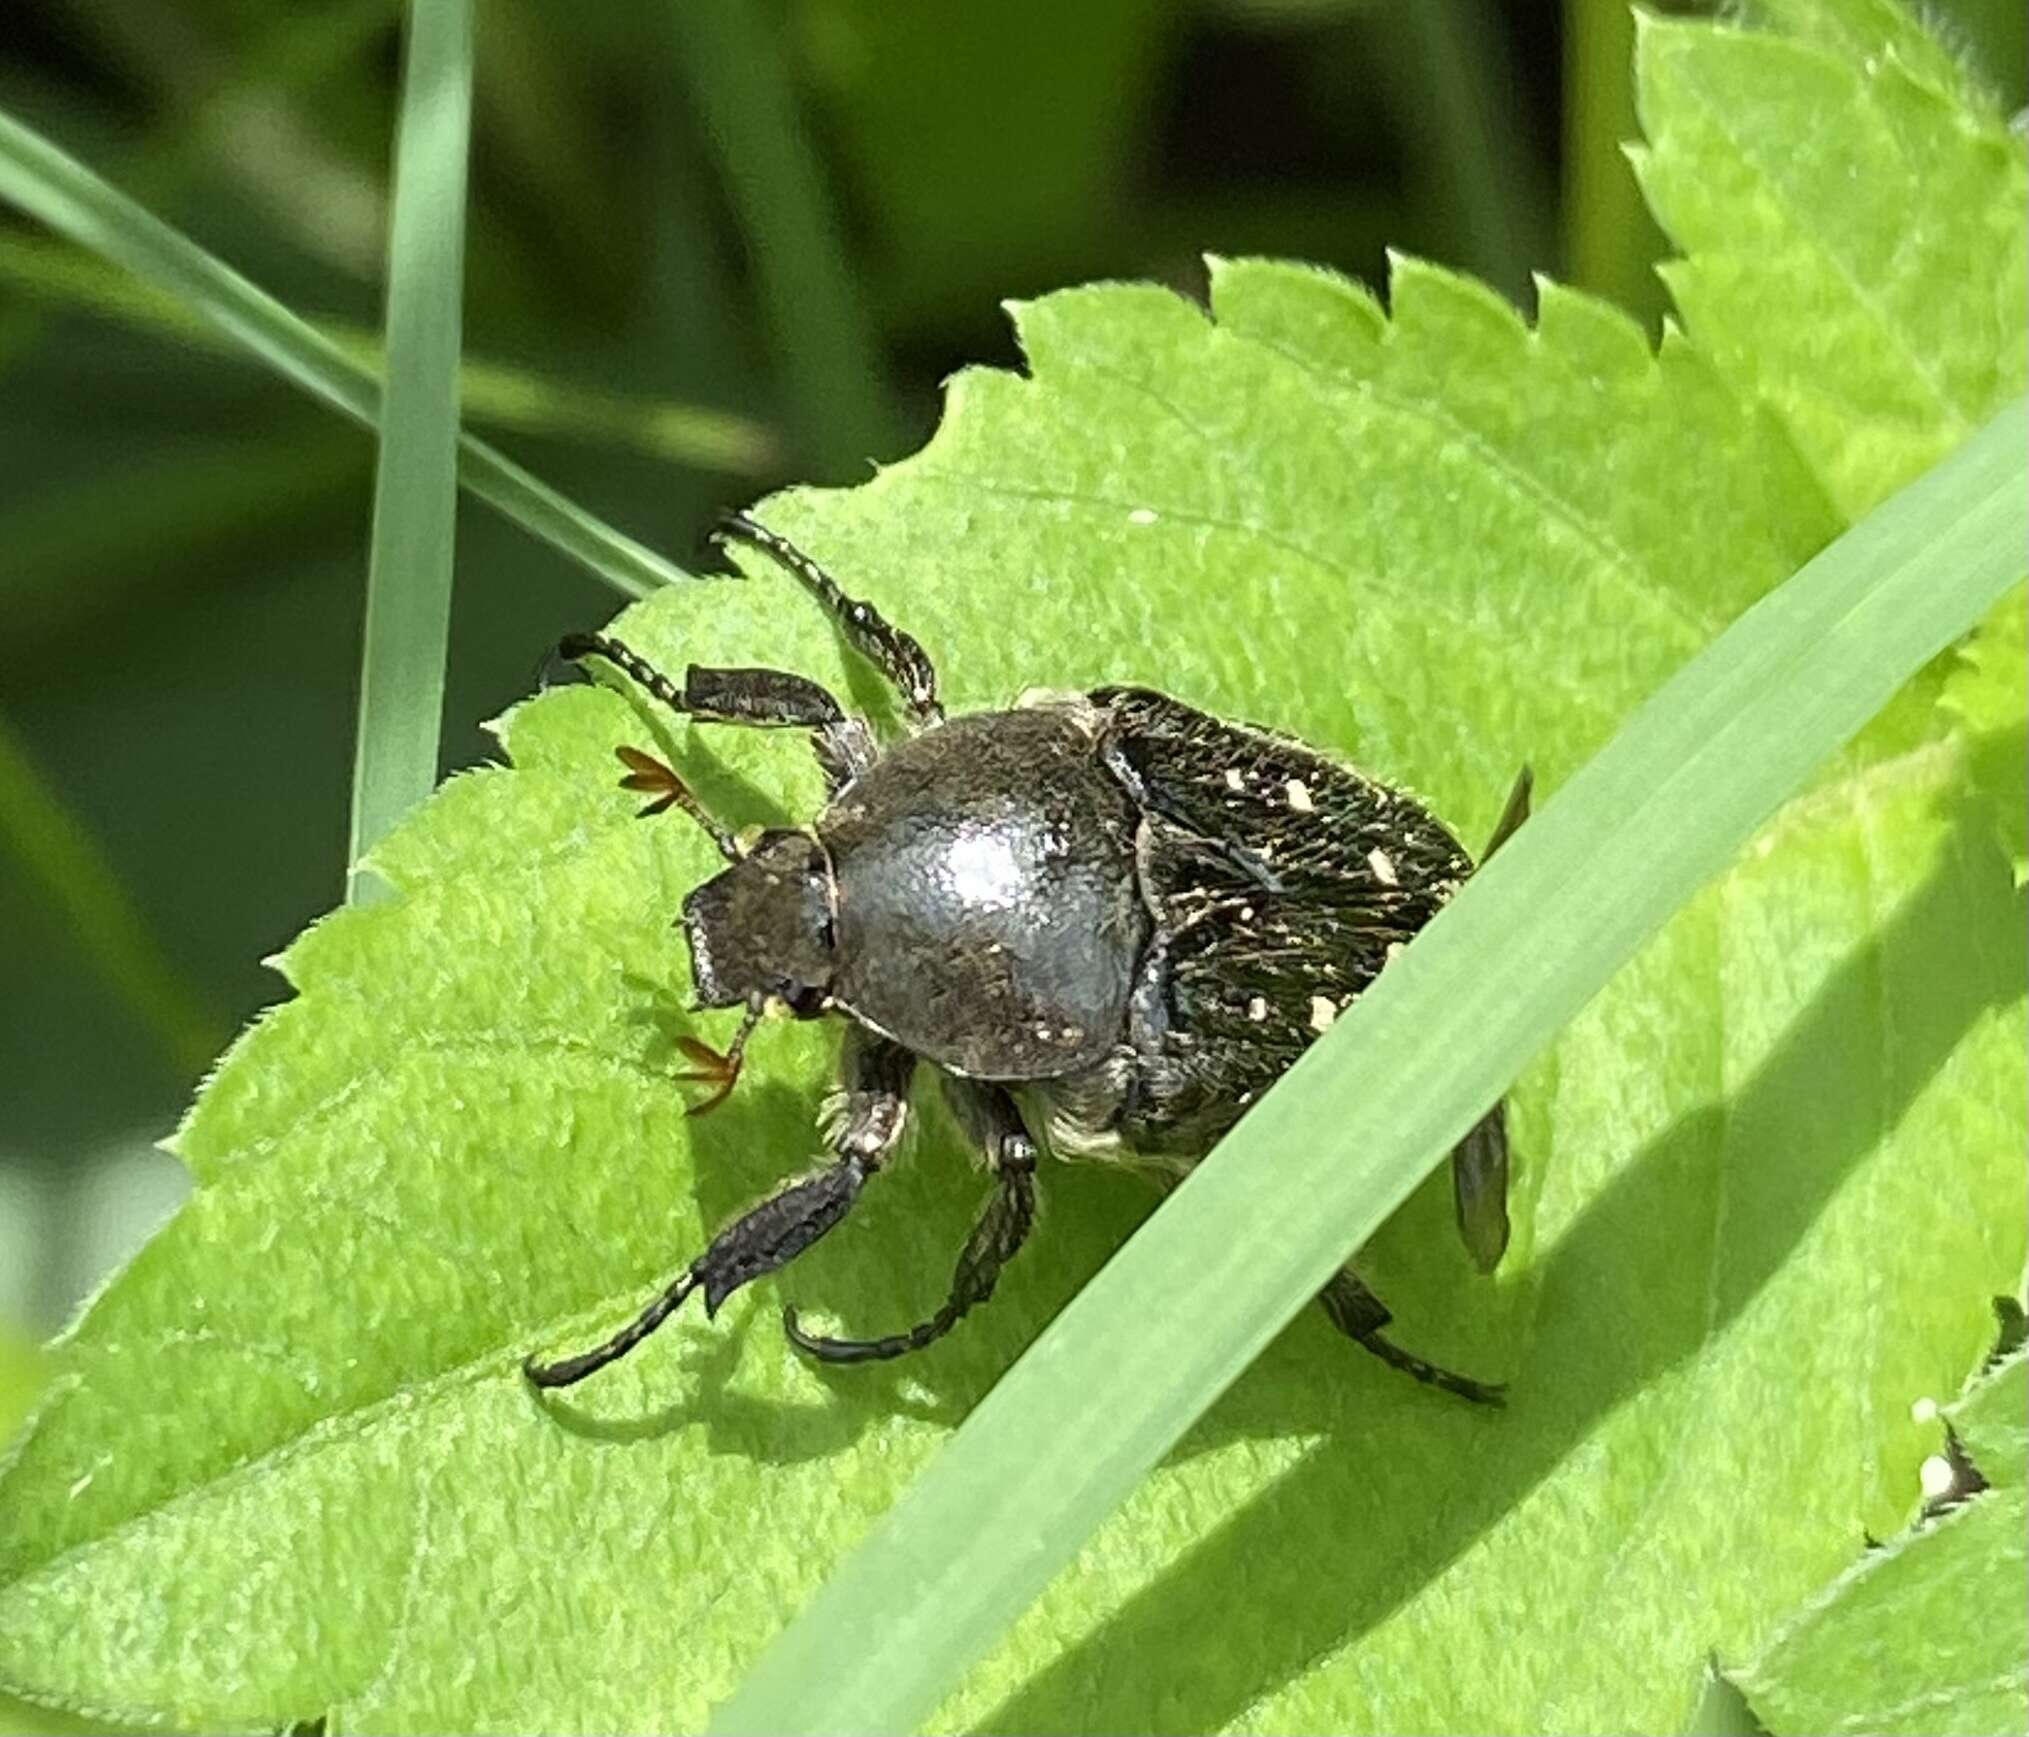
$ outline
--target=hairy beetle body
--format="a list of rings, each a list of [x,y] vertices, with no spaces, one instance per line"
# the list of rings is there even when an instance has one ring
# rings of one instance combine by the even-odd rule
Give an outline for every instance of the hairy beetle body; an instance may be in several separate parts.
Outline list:
[[[1130,1162],[1162,1181],[1186,1173],[1454,894],[1473,867],[1460,842],[1415,800],[1285,735],[1222,720],[1147,688],[1028,694],[1014,709],[943,718],[933,665],[915,641],[845,594],[807,557],[748,520],[731,520],[729,533],[758,544],[797,575],[908,702],[916,728],[887,750],[822,687],[784,671],[690,668],[681,689],[618,642],[587,635],[564,642],[566,657],[601,657],[672,708],[705,721],[808,729],[831,788],[828,804],[807,831],[775,830],[744,846],[699,807],[676,772],[629,748],[627,787],[656,793],[644,815],[679,805],[709,831],[730,865],[686,898],[683,917],[701,1007],[745,1005],[746,1018],[724,1056],[687,1041],[720,1099],[736,1077],[748,1037],[767,1008],[848,1021],[825,1169],[779,1193],[727,1228],[642,1316],[593,1352],[529,1370],[542,1386],[572,1382],[626,1352],[697,1289],[711,1312],[736,1287],[783,1265],[838,1223],[899,1143],[916,1066],[938,1070],[956,1115],[994,1172],[995,1190],[959,1259],[947,1305],[911,1331],[876,1340],[819,1339],[788,1323],[799,1347],[834,1362],[893,1356],[928,1345],[987,1295],[1033,1223],[1037,1136],[1060,1156]],[[1460,1228],[1482,1268],[1497,1263],[1506,1241],[1507,1146],[1498,1106],[1453,1155]],[[1389,1312],[1348,1268],[1319,1298],[1334,1321],[1367,1348],[1422,1380],[1485,1401],[1498,1391],[1411,1357],[1381,1334]],[[1489,851],[1528,811],[1525,770]]]

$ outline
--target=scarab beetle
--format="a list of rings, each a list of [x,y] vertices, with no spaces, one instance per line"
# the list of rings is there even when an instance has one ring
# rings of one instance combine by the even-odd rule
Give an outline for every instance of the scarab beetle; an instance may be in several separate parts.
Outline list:
[[[618,641],[594,634],[565,639],[564,659],[603,659],[671,710],[703,722],[808,729],[827,785],[828,804],[812,825],[737,840],[660,760],[624,747],[625,786],[650,795],[644,816],[678,806],[707,831],[730,866],[688,894],[682,912],[699,1007],[745,1009],[727,1052],[684,1044],[717,1103],[733,1085],[750,1035],[767,1012],[844,1018],[839,1087],[825,1120],[830,1162],[737,1218],[641,1315],[600,1347],[526,1370],[541,1387],[569,1385],[627,1353],[699,1290],[708,1316],[737,1288],[784,1266],[839,1223],[903,1138],[913,1075],[929,1068],[992,1175],[993,1190],[959,1257],[946,1304],[910,1330],[871,1340],[813,1336],[786,1314],[785,1331],[802,1351],[833,1363],[889,1358],[927,1346],[988,1297],[1034,1223],[1037,1153],[1133,1164],[1164,1186],[1183,1176],[1453,894],[1473,867],[1458,841],[1416,801],[1282,734],[1220,720],[1147,688],[1031,694],[1011,709],[944,717],[934,666],[917,641],[844,592],[812,559],[750,518],[731,516],[719,534],[755,545],[802,582],[845,637],[900,693],[911,729],[888,747],[817,682],[777,669],[689,667],[680,687]],[[1482,1269],[1496,1265],[1506,1244],[1507,1142],[1498,1105],[1452,1155],[1459,1227]],[[1418,1379],[1483,1402],[1499,1389],[1430,1365],[1383,1336],[1390,1312],[1349,1268],[1319,1296],[1332,1321],[1365,1348]],[[1526,817],[1530,784],[1524,768],[1487,851]]]

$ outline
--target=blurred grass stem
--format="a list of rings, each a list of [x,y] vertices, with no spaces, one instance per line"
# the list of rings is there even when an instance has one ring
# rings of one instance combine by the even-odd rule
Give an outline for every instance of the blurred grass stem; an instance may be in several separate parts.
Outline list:
[[[718,158],[722,178],[743,230],[773,343],[794,400],[797,419],[823,480],[859,480],[871,460],[893,456],[902,437],[878,358],[874,329],[855,279],[790,80],[780,24],[753,0],[675,0],[669,14],[689,95]]]
[[[86,827],[70,813],[42,779],[4,718],[0,718],[0,840],[58,916],[77,950],[159,1046],[171,1067],[191,1080],[199,1076],[221,1047],[227,1033],[223,1020],[204,1005],[170,961]]]
[[[388,248],[387,365],[372,524],[349,846],[348,901],[356,903],[385,895],[387,888],[363,866],[370,851],[437,783],[455,553],[464,241],[472,99],[473,33],[471,0],[414,0],[410,8]]]
[[[0,110],[0,200],[11,202],[59,234],[122,267],[184,304],[290,383],[373,430],[381,426],[381,384],[337,345],[245,278],[158,219],[12,116]],[[658,586],[690,577],[682,569],[595,517],[484,443],[467,434],[460,441],[460,474],[465,487],[629,597],[643,597]]]
[[[748,418],[703,406],[609,391],[467,354],[460,367],[460,401],[469,420],[552,438],[574,439],[638,452],[687,467],[745,476],[765,476],[779,464],[778,445],[771,430]],[[177,300],[67,247],[20,236],[0,235],[0,282],[59,307],[75,308],[234,356],[240,352],[227,337]],[[385,371],[385,346],[378,334],[341,322],[318,320],[307,323],[377,377]]]

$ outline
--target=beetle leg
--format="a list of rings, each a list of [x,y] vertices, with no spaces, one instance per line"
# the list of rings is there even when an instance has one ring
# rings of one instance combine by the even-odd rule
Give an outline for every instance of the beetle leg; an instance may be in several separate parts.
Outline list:
[[[621,670],[638,686],[673,711],[700,721],[768,728],[807,728],[831,793],[869,767],[878,754],[871,730],[864,720],[846,713],[837,698],[819,683],[795,673],[767,668],[730,668],[690,665],[681,687],[622,642],[599,634],[574,634],[561,640],[556,655],[573,661],[597,655]],[[687,812],[698,813],[693,803],[686,803]]]
[[[801,1329],[793,1309],[785,1311],[784,1330],[796,1347],[824,1362],[848,1363],[889,1359],[923,1349],[951,1330],[961,1318],[992,1295],[1002,1268],[1021,1249],[1034,1222],[1036,1148],[1009,1096],[997,1088],[946,1080],[947,1088],[963,1121],[989,1143],[997,1187],[972,1230],[957,1262],[948,1299],[933,1315],[907,1331],[879,1339],[857,1340],[812,1335]]]
[[[1498,1266],[1511,1236],[1507,1204],[1509,1188],[1509,1159],[1504,1102],[1498,1102],[1455,1147],[1451,1155],[1455,1216],[1462,1240],[1480,1271],[1490,1273]]]
[[[1510,1166],[1504,1107],[1499,1101],[1452,1151],[1450,1163],[1456,1219],[1461,1236],[1480,1271],[1491,1272],[1498,1266],[1511,1235],[1507,1206]],[[1481,857],[1482,866],[1530,816],[1533,781],[1532,768],[1522,766]]]
[[[1380,1330],[1391,1318],[1390,1312],[1370,1288],[1351,1272],[1341,1270],[1317,1297],[1334,1324],[1369,1352],[1414,1379],[1483,1405],[1504,1405],[1503,1387],[1454,1373],[1407,1352],[1385,1337]]]
[[[703,1290],[708,1317],[736,1288],[783,1266],[843,1219],[874,1167],[854,1156],[792,1185],[764,1201],[721,1233],[697,1260],[632,1322],[590,1351],[545,1364],[524,1362],[525,1376],[538,1387],[551,1388],[574,1384],[623,1356],[656,1330],[694,1291]]]
[[[1530,815],[1533,789],[1533,770],[1526,762],[1520,770],[1480,859],[1482,866]]]
[[[758,548],[798,578],[819,603],[854,650],[871,662],[900,694],[919,723],[928,724],[942,720],[936,668],[919,643],[906,632],[892,625],[871,605],[848,596],[811,556],[742,513],[725,514],[712,536],[720,544],[736,539]]]
[[[913,1058],[886,1040],[867,1038],[847,1043],[844,1061],[847,1077],[847,1110],[833,1141],[835,1163],[776,1192],[718,1234],[703,1254],[631,1322],[593,1350],[545,1364],[529,1359],[523,1365],[526,1378],[541,1389],[572,1385],[627,1354],[668,1319],[695,1292],[703,1292],[706,1315],[710,1317],[735,1290],[786,1265],[842,1221],[901,1136],[907,1117],[906,1091]]]

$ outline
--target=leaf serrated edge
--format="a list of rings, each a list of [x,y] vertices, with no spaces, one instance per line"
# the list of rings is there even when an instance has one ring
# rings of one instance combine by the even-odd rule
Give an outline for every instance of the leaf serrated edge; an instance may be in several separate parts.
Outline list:
[[[1853,1588],[1891,1566],[1924,1540],[1939,1535],[1984,1505],[2024,1502],[2023,1489],[2010,1485],[1987,1488],[1934,1514],[1923,1513],[1920,1494],[1911,1495],[1912,1520],[1895,1537],[1867,1550],[1795,1608],[1771,1634],[1752,1661],[1722,1669],[1726,1679],[1751,1700],[1750,1683],[1766,1670],[1771,1660]],[[1940,1447],[1943,1443],[1942,1427],[1982,1394],[1983,1390],[2011,1376],[2029,1357],[2029,1349],[2022,1349],[1977,1370],[1967,1378],[1959,1394],[1940,1414]]]

